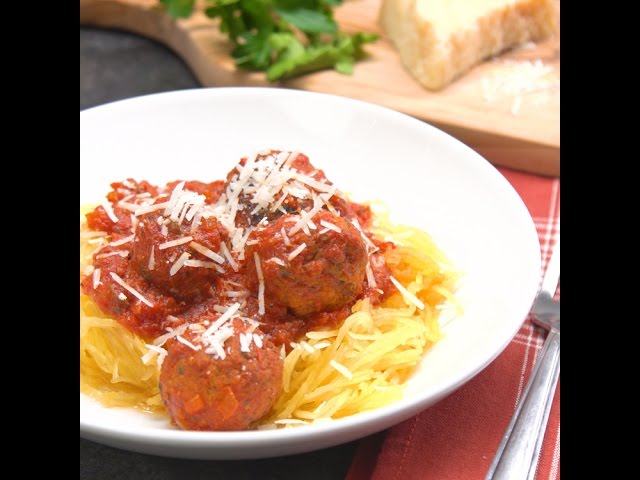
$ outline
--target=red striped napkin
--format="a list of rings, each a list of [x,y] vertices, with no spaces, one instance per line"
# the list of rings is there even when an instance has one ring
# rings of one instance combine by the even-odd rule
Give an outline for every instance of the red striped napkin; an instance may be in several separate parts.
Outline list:
[[[414,479],[459,480],[484,479],[503,434],[517,405],[524,387],[547,334],[527,318],[517,335],[501,355],[484,370],[461,388],[434,406],[414,417],[386,431],[362,440],[347,475],[347,480],[410,480]],[[559,226],[560,179],[547,178],[501,168],[500,172],[506,177],[520,195],[527,206],[535,223],[540,240],[543,263],[545,268],[551,252],[553,237]],[[559,381],[541,453],[536,479],[548,479],[555,480],[560,478],[560,386]]]

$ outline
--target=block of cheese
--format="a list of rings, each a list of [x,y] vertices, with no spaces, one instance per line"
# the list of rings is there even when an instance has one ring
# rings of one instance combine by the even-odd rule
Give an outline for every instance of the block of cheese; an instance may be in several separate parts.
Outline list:
[[[421,84],[431,90],[440,90],[478,63],[509,48],[528,42],[542,40],[557,31],[559,20],[557,0],[383,0],[380,12],[380,22],[386,34],[393,43],[404,65]]]

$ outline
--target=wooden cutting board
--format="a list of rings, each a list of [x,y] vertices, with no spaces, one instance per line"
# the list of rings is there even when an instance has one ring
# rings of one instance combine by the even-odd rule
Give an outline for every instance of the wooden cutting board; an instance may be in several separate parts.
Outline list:
[[[382,34],[382,39],[365,47],[369,55],[367,59],[357,63],[353,75],[346,76],[333,71],[323,71],[288,81],[269,85],[262,73],[249,73],[236,70],[225,37],[217,31],[217,23],[200,12],[185,20],[172,21],[159,6],[157,0],[80,0],[80,24],[126,30],[164,43],[184,59],[204,86],[278,86],[340,95],[376,103],[422,119],[444,130],[472,147],[492,163],[550,176],[560,176],[560,44],[559,35],[542,43],[510,52],[478,65],[454,83],[439,92],[430,92],[419,84],[405,71],[395,50],[382,31],[377,20],[381,0],[347,0],[336,12],[336,18],[345,31],[363,30]]]

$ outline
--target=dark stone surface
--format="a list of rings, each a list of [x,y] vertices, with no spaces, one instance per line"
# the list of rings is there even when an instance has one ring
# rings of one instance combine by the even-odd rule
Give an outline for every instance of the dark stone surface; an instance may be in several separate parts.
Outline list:
[[[152,456],[112,448],[80,438],[80,478],[93,480],[108,479],[134,479],[173,480],[202,479],[213,480],[222,479],[245,480],[263,479],[276,480],[317,480],[344,479],[356,447],[355,443],[348,444],[305,454],[257,460],[215,461],[186,460]]]
[[[305,454],[269,459],[233,461],[200,461],[165,458],[129,452],[102,445],[80,438],[80,478],[85,479],[151,479],[155,480],[200,478],[209,480],[224,479],[250,480],[255,479],[291,480],[344,479],[358,442]],[[184,63],[167,48],[155,42],[127,33],[87,28],[80,28],[80,110],[114,101],[151,93],[199,87],[197,80]]]
[[[152,93],[201,87],[199,83],[183,61],[170,50],[159,43],[128,33],[87,28],[80,28],[80,110],[113,101]]]

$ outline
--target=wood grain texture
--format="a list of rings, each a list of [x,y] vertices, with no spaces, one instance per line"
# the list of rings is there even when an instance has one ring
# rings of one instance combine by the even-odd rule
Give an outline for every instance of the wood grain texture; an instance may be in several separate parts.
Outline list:
[[[446,131],[473,148],[494,164],[551,176],[560,176],[560,35],[534,46],[509,52],[479,65],[439,93],[426,90],[405,71],[396,52],[377,24],[380,0],[348,0],[336,12],[337,20],[345,31],[367,30],[382,34],[380,41],[365,47],[369,57],[356,64],[354,75],[346,76],[333,71],[323,71],[275,84],[267,84],[263,73],[249,73],[237,70],[229,53],[230,48],[224,36],[218,32],[217,23],[199,12],[185,20],[172,21],[158,5],[157,0],[80,0],[80,24],[125,30],[162,42],[181,56],[204,86],[267,86],[293,88],[340,95],[379,104],[424,120]],[[541,64],[531,70],[541,88],[518,95],[518,86],[524,72],[539,60]],[[501,83],[506,79],[512,79],[508,84]]]

